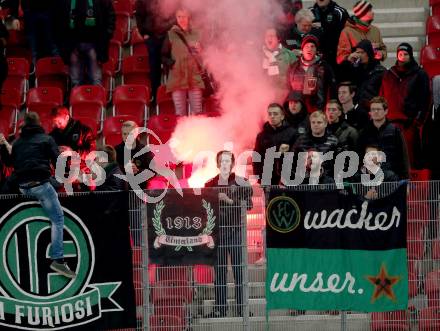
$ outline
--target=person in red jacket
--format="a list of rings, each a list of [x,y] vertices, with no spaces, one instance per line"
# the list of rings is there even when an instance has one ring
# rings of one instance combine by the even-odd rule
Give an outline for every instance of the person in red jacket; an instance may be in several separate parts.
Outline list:
[[[426,72],[422,69],[414,59],[412,46],[407,43],[401,43],[397,49],[397,63],[384,74],[380,91],[380,95],[384,97],[388,100],[388,120],[400,128],[404,136],[408,149],[411,166],[415,168],[419,168],[423,167],[422,163],[420,130],[429,108],[430,100],[430,86],[429,77]]]

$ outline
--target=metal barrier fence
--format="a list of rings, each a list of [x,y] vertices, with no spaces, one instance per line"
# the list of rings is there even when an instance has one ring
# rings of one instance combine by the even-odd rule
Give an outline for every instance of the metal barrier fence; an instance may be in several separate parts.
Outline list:
[[[267,323],[265,315],[265,265],[264,261],[265,191],[260,187],[253,187],[252,199],[246,203],[246,190],[233,188],[241,197],[241,205],[220,205],[220,212],[223,219],[220,225],[221,240],[218,249],[218,266],[212,267],[203,265],[185,266],[162,266],[151,264],[148,260],[147,215],[152,212],[149,205],[143,204],[133,193],[130,198],[130,217],[133,242],[134,279],[137,308],[137,330],[320,330],[440,330],[440,235],[439,230],[440,182],[410,182],[408,188],[408,235],[409,310],[386,313],[336,312],[280,310],[271,311]],[[373,190],[361,185],[350,185],[349,189],[368,197],[384,197],[397,187],[397,183],[386,183]],[[288,188],[294,190],[313,190],[330,187],[310,185]]]

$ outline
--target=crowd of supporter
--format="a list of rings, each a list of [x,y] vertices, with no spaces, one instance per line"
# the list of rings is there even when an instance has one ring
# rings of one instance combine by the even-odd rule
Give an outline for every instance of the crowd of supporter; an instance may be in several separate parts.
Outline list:
[[[438,178],[438,167],[424,147],[422,130],[432,107],[429,77],[414,59],[412,46],[405,42],[397,47],[397,62],[388,70],[381,64],[387,57],[387,50],[378,27],[374,25],[374,7],[368,0],[358,0],[351,9],[354,16],[349,16],[348,11],[332,0],[318,0],[310,9],[302,8],[301,1],[279,0],[286,16],[267,27],[258,47],[261,54],[261,70],[282,98],[267,106],[267,121],[256,136],[255,151],[259,152],[263,159],[268,148],[275,148],[276,152],[307,152],[306,168],[310,170],[310,160],[316,152],[329,152],[356,151],[360,157],[359,172],[352,177],[354,181],[365,169],[362,159],[367,150],[383,151],[387,157],[379,161],[390,180],[409,178],[409,169],[431,168],[434,178]],[[87,84],[102,85],[102,66],[109,58],[109,43],[115,29],[115,12],[111,0],[5,0],[0,3],[6,15],[0,23],[0,85],[7,76],[7,66],[3,50],[8,47],[8,30],[25,30],[32,56],[32,67],[43,56],[60,56],[69,67],[71,87]],[[203,92],[206,87],[203,72],[203,31],[192,26],[191,12],[183,7],[178,8],[173,18],[157,15],[152,1],[137,0],[134,7],[137,28],[148,49],[150,69],[149,75],[154,105],[156,93],[163,80],[172,99],[176,116],[198,115],[203,112]],[[89,152],[96,149],[95,137],[92,130],[72,116],[67,106],[52,109],[53,128],[48,131],[62,151],[68,149],[78,152],[83,162]],[[0,132],[0,183],[6,193],[14,190],[12,170],[8,162],[11,146],[18,135]],[[127,165],[123,163],[124,143],[128,132],[137,124],[128,122],[123,125],[123,135],[118,146],[98,146],[111,160],[105,166],[113,173],[124,173]],[[130,166],[136,174],[147,168],[154,156],[150,153],[141,158],[133,158]],[[279,184],[282,178],[282,163],[285,158],[281,157],[274,162],[270,184]],[[319,178],[324,182],[334,175],[331,162],[325,161]],[[132,147],[131,156],[143,148],[143,144],[138,139]],[[262,176],[263,163],[254,163],[254,173]],[[123,188],[123,183],[108,183],[107,188]],[[117,162],[120,168],[113,168]]]

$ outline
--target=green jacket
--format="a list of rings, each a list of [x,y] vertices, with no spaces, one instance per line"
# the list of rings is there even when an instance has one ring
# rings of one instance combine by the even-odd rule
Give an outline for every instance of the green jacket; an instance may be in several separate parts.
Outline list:
[[[287,77],[287,73],[290,65],[296,62],[297,58],[295,54],[290,50],[284,47],[282,47],[278,55],[275,56],[276,61],[278,68],[279,74],[272,76],[268,74],[269,79],[273,82],[274,86],[283,89],[288,89],[289,87]]]
[[[201,76],[201,71],[194,58],[190,53],[188,49],[179,37],[177,33],[179,33],[184,36],[189,45],[193,44],[200,41],[200,35],[198,31],[192,29],[188,31],[184,31],[175,24],[168,32],[166,41],[162,50],[163,57],[171,57],[164,61],[164,63],[169,65],[170,69],[167,84],[166,82],[167,92],[172,92],[180,89],[189,90],[187,89],[199,88],[204,89],[204,85]],[[201,59],[199,56],[199,61],[201,64]]]

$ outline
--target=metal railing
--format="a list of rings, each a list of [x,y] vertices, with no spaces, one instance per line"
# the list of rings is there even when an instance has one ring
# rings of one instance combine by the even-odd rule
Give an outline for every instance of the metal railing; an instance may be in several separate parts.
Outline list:
[[[144,204],[133,195],[130,206],[132,228],[131,232],[134,239],[133,251],[138,325],[138,330],[311,330],[440,330],[440,239],[439,226],[440,182],[410,182],[408,186],[408,229],[407,233],[408,251],[409,307],[407,311],[384,313],[336,312],[280,310],[271,311],[266,322],[265,291],[264,236],[266,199],[264,190],[260,187],[253,187],[252,206],[246,206],[243,202],[239,205],[219,207],[229,209],[234,208],[240,211],[239,223],[235,213],[225,212],[225,221],[220,223],[219,231],[224,235],[218,248],[220,255],[217,266],[198,265],[192,266],[161,266],[148,263],[147,215],[151,212],[150,207]],[[375,189],[377,198],[385,196],[395,189],[399,183],[386,183]],[[354,192],[365,195],[371,189],[360,185],[349,185]],[[290,189],[299,190],[320,189],[324,186],[298,186]],[[229,223],[228,216],[236,219]]]

